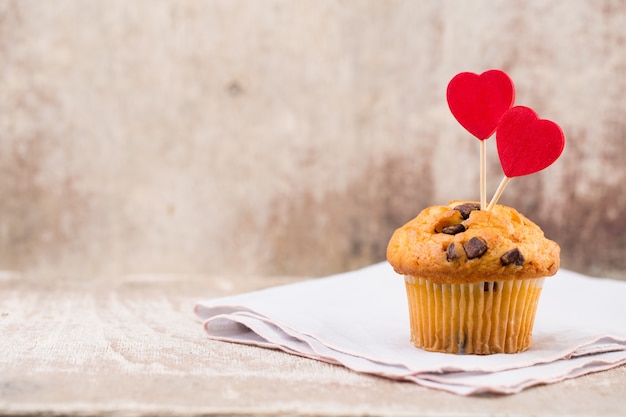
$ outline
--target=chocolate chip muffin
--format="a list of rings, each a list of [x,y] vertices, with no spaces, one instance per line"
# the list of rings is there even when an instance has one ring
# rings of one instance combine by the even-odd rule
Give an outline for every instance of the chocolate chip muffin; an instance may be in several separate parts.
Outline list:
[[[418,347],[432,351],[473,354],[512,353],[524,351],[530,347],[532,340],[531,332],[544,277],[554,275],[559,267],[560,248],[556,243],[548,239],[537,225],[512,208],[499,205],[488,211],[482,210],[477,202],[455,201],[446,206],[434,206],[425,209],[415,218],[395,231],[388,245],[387,258],[397,273],[404,275],[409,303],[412,342]]]

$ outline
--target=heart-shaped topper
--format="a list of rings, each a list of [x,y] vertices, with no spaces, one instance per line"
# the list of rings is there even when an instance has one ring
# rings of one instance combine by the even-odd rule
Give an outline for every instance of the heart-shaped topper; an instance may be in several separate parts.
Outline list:
[[[458,74],[449,82],[447,90],[447,101],[452,114],[461,125],[474,136],[481,140],[488,139],[494,132],[502,115],[512,106],[515,98],[514,84],[507,74],[502,71],[493,69],[479,75],[469,72],[463,72]]]
[[[558,159],[564,149],[565,139],[563,132],[557,124],[549,120],[539,119],[538,115],[530,108],[522,106],[514,106],[501,117],[497,127],[496,140],[498,153],[505,176],[511,178],[531,174],[546,168]]]

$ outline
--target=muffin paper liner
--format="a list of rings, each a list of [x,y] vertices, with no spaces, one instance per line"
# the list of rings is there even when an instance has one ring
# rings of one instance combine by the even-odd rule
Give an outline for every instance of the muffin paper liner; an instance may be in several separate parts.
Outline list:
[[[415,346],[431,351],[461,354],[517,353],[529,348],[532,341],[532,330],[537,307],[543,284],[544,278],[497,281],[487,281],[469,284],[436,284],[426,279],[407,275],[405,281],[410,316],[411,340]]]

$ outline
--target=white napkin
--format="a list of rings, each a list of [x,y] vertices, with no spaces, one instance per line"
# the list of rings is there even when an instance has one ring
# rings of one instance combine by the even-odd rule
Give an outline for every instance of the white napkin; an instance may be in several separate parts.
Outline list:
[[[589,373],[608,369],[626,363],[626,282],[586,277],[563,269],[545,281],[535,321],[532,347],[524,353],[480,356],[434,353],[415,348],[410,341],[408,311],[403,278],[395,273],[387,263],[380,263],[360,270],[244,294],[201,302],[196,305],[195,312],[203,321],[206,332],[213,339],[279,349],[298,355],[344,366],[355,371],[395,379],[412,381],[418,384],[463,395],[483,393],[516,393],[533,385],[551,383]]]

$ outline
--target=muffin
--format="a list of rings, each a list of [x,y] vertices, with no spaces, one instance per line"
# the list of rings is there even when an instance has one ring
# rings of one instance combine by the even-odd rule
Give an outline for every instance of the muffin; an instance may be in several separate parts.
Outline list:
[[[546,238],[538,226],[514,209],[498,204],[490,210],[481,210],[478,202],[454,201],[447,206],[435,206],[424,209],[418,216],[395,231],[388,244],[387,259],[397,273],[404,275],[410,314],[411,340],[415,346],[431,351],[461,354],[521,353],[531,346],[534,320],[544,278],[555,274],[559,267],[560,251],[558,244]]]

